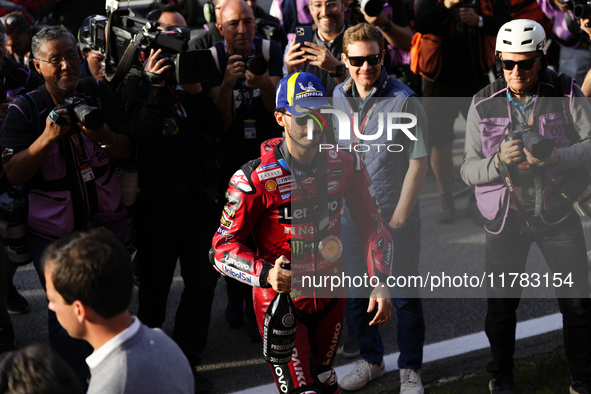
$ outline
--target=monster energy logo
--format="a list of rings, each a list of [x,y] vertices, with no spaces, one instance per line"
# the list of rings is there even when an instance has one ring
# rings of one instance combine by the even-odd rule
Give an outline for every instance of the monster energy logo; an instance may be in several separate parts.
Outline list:
[[[314,247],[313,241],[312,243],[308,243],[302,240],[298,239],[293,239],[290,241],[291,245],[291,259],[297,261],[301,260],[306,252],[310,254]]]

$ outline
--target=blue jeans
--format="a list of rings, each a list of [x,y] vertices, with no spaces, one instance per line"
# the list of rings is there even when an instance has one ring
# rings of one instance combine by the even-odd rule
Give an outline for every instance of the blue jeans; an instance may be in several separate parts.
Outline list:
[[[61,326],[57,319],[56,313],[48,309],[48,330],[50,346],[70,365],[84,388],[88,387],[87,379],[89,375],[89,370],[85,360],[92,352],[90,345],[85,341],[70,337],[66,330]],[[29,234],[27,235],[34,266],[45,292],[46,286],[44,274],[41,264],[41,257],[46,247],[50,245],[53,241],[34,235]]]
[[[398,362],[398,367],[420,370],[422,365],[423,349],[425,334],[425,326],[421,298],[392,297],[392,301],[397,311],[397,339],[400,355]],[[359,288],[351,287],[348,294],[351,298],[348,303],[356,338],[360,347],[360,353],[363,359],[370,363],[380,365],[383,359],[384,351],[378,325],[370,326],[368,325],[375,315],[377,306],[372,313],[367,313],[368,301],[367,296],[361,297],[362,293]],[[393,270],[393,275],[418,275],[418,266],[420,246],[420,217],[411,217],[403,228],[396,229],[388,226],[393,238],[394,253]],[[354,224],[349,216],[343,214],[342,221],[341,237],[345,248],[342,260],[345,273],[350,276],[357,275],[363,275],[367,270],[364,257],[363,244],[357,233]],[[416,297],[416,292],[412,291],[408,294]]]

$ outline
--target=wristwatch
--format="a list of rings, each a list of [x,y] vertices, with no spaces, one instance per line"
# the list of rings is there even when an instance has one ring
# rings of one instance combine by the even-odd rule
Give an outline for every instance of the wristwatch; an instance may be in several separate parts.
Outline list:
[[[482,28],[483,26],[483,17],[481,16],[479,16],[478,27],[478,28]]]
[[[107,150],[113,147],[115,144],[117,140],[117,134],[113,132],[114,138],[111,144],[102,144],[99,146],[103,149]]]
[[[337,66],[336,70],[334,73],[330,73],[329,75],[334,78],[339,78],[343,76],[346,72],[346,68],[345,65],[341,64],[338,66]]]

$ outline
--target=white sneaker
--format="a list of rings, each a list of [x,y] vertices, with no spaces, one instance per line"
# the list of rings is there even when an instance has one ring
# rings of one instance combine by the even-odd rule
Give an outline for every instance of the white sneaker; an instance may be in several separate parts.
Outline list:
[[[381,365],[371,364],[364,360],[362,360],[357,362],[353,370],[342,379],[339,385],[342,389],[349,391],[356,391],[366,386],[369,381],[379,378],[385,373],[385,364],[383,360]]]
[[[424,388],[421,381],[420,375],[420,371],[416,371],[411,369],[401,369],[400,371],[401,389],[400,394],[424,394]]]

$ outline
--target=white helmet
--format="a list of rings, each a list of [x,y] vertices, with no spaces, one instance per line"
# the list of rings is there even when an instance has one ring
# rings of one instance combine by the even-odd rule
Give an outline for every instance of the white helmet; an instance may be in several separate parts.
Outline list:
[[[496,43],[496,51],[501,52],[524,53],[522,52],[542,51],[546,55],[546,37],[543,27],[538,23],[532,20],[524,19],[518,19],[505,23],[498,32]]]

